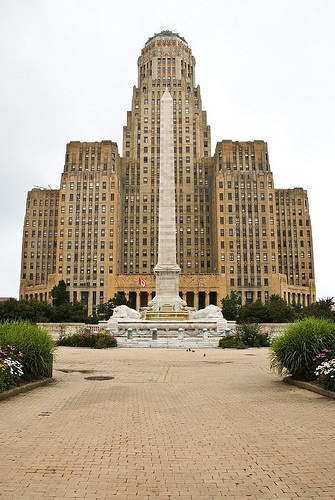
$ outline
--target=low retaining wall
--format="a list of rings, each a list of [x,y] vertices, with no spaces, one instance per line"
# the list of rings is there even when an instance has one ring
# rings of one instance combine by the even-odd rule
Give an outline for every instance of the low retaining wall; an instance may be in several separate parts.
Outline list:
[[[102,329],[107,329],[107,321],[102,321],[97,325],[93,325],[82,323],[39,323],[38,325],[49,332],[52,336],[54,340],[58,340],[61,335],[71,335],[80,332],[84,328],[89,328],[93,332],[98,332]],[[260,324],[262,332],[267,333],[271,338],[275,338],[283,333],[289,324],[283,323],[276,324],[268,323]],[[236,327],[236,323],[228,320],[227,324],[227,328],[234,331]],[[177,337],[178,330],[182,325],[179,321],[175,334]],[[186,327],[185,330],[185,337],[189,337],[189,333]],[[154,321],[151,328],[155,328],[157,326]],[[150,336],[150,328],[147,328],[148,334]],[[124,337],[127,334],[125,329],[123,333]]]

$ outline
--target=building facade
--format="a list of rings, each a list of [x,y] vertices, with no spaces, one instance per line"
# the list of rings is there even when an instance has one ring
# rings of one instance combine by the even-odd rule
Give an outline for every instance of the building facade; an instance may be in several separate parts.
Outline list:
[[[306,305],[316,300],[312,237],[307,194],[302,188],[276,190],[270,166],[267,145],[264,141],[236,142],[225,140],[218,143],[212,156],[210,128],[202,104],[200,88],[195,82],[195,60],[185,38],[169,31],[164,31],[148,39],[138,60],[138,84],[133,89],[132,102],[123,131],[122,157],[115,142],[107,141],[84,143],[71,141],[66,148],[65,163],[59,190],[34,189],[28,193],[23,239],[20,292],[21,299],[50,300],[50,290],[61,280],[65,281],[72,302],[78,300],[87,304],[89,313],[116,293],[124,293],[135,308],[145,307],[155,294],[155,281],[153,270],[157,262],[160,161],[160,100],[167,86],[173,102],[177,262],[181,269],[180,294],[190,307],[201,308],[211,303],[219,305],[222,298],[236,290],[241,296],[243,303],[257,300],[268,301],[271,295],[278,294],[290,303]]]

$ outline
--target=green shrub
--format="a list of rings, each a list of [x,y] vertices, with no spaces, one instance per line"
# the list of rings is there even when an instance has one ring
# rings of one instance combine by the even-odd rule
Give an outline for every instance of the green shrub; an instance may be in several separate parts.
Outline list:
[[[270,345],[270,341],[269,337],[267,333],[262,333],[261,328],[259,324],[251,323],[245,323],[238,326],[238,335],[240,338],[242,344],[247,347],[266,347]]]
[[[112,335],[103,330],[97,333],[91,332],[87,329],[82,330],[84,331],[70,335],[66,336],[67,335],[61,336],[56,345],[62,346],[79,347],[87,347],[97,349],[101,349],[105,348],[116,347],[117,343],[116,338]]]
[[[240,349],[250,347],[266,347],[270,345],[270,339],[267,333],[262,333],[261,330],[260,325],[251,323],[246,323],[242,325],[238,325],[238,327],[235,334],[230,335],[226,337],[222,337],[219,342],[219,347],[224,348],[238,348]]]
[[[315,368],[315,357],[325,349],[332,350],[335,346],[335,324],[325,319],[307,318],[290,325],[282,336],[278,337],[273,341],[270,352],[270,366],[281,375],[287,371],[294,377],[301,380],[314,380],[316,377],[314,372]]]
[[[23,355],[20,361],[23,366],[23,378],[27,380],[35,379],[44,376],[51,376],[54,348],[55,350],[55,344],[49,332],[30,322],[20,320],[18,321],[0,323],[0,345],[5,347],[9,345],[14,347],[17,351],[21,351]]]
[[[223,348],[242,348],[244,347],[238,335],[236,334],[232,334],[234,335],[229,335],[225,337],[220,338],[218,347]]]

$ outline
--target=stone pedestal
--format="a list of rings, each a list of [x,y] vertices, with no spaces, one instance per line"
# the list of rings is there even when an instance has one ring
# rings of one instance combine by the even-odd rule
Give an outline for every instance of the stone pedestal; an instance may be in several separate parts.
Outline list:
[[[146,313],[146,318],[149,319],[148,315],[151,311],[154,313],[161,312],[166,314],[171,313],[176,313],[182,311],[187,305],[179,296],[179,282],[180,268],[176,265],[169,268],[157,265],[154,271],[156,278],[156,295],[152,301],[148,305],[150,310]],[[183,319],[188,319],[188,313],[183,311]]]

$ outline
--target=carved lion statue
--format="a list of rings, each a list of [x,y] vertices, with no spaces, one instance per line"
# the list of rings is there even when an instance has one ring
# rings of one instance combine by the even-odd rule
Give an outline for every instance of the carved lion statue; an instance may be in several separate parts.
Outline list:
[[[201,310],[190,312],[190,318],[193,319],[217,318],[223,318],[222,312],[220,308],[220,307],[214,305],[210,305]]]
[[[123,318],[136,319],[140,319],[140,313],[134,309],[131,308],[125,305],[120,305],[114,308],[112,317],[115,318]]]

